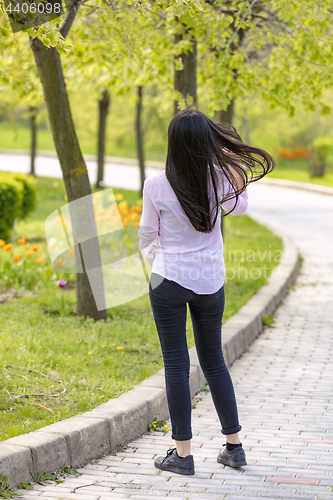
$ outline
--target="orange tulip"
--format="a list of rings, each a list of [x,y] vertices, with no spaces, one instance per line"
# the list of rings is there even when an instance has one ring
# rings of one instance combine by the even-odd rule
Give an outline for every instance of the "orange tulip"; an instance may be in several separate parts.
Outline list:
[[[17,242],[18,243],[21,245],[22,245],[26,243],[26,238],[24,237],[22,237],[18,239]]]
[[[35,259],[35,261],[36,264],[40,264],[44,261],[43,260],[42,258],[39,258]]]
[[[139,214],[133,212],[133,213],[130,214],[128,218],[129,220],[134,221],[139,221],[141,217]]]
[[[69,257],[73,257],[75,254],[75,248],[73,247],[69,250],[68,255]]]
[[[120,209],[120,215],[122,218],[127,216],[129,213],[130,212],[126,209],[122,209],[121,211]]]
[[[30,249],[31,248],[31,244],[29,243],[28,243],[24,246],[24,250],[26,250],[26,251]]]
[[[57,266],[60,268],[64,267],[64,258],[58,258],[57,260],[56,258],[56,262],[55,260]]]
[[[28,250],[27,252],[27,256],[30,257],[32,256],[34,252],[32,250]]]
[[[6,244],[6,242],[4,240],[0,239],[0,248],[4,247]]]
[[[19,262],[21,259],[21,255],[16,255],[13,257],[14,261]]]
[[[34,244],[33,246],[32,244],[32,250],[34,251],[38,251],[39,249],[39,245],[38,244]]]
[[[9,243],[5,245],[4,248],[6,251],[10,251],[13,247],[13,244]]]

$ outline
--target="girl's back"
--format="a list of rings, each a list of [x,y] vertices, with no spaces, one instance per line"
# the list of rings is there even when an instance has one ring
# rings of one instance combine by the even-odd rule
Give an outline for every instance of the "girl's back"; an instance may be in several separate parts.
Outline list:
[[[144,185],[143,200],[143,212],[141,217],[139,234],[140,240],[140,248],[147,259],[152,265],[152,272],[156,273],[200,294],[207,294],[214,293],[222,286],[225,276],[225,269],[223,255],[223,242],[221,232],[221,208],[218,209],[218,216],[213,230],[208,233],[197,231],[190,222],[168,180],[164,171],[155,176],[146,179]],[[231,191],[231,185],[222,173],[217,171],[218,179],[218,193],[219,199]],[[237,215],[245,213],[248,202],[248,193],[244,190],[239,197],[232,214]],[[222,208],[227,211],[232,210],[235,204],[235,200],[231,199],[222,204]],[[213,207],[213,185],[209,184],[209,194],[212,209]]]

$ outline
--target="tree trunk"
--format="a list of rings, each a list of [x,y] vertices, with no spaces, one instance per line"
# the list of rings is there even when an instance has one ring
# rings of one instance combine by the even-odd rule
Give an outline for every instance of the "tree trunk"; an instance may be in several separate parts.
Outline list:
[[[220,123],[227,123],[232,124],[234,112],[234,100],[231,100],[226,110],[219,110],[215,112],[215,122]],[[221,230],[223,238],[226,236],[225,231],[224,217],[222,216],[224,211],[222,209],[221,222]]]
[[[62,171],[70,209],[74,243],[76,247],[75,255],[77,278],[77,316],[88,316],[96,320],[107,318],[105,306],[104,286],[101,265],[101,259],[97,235],[97,231],[92,202],[91,191],[87,169],[78,142],[72,117],[59,54],[55,48],[46,48],[38,38],[30,39],[31,47],[33,51],[40,77],[54,142]],[[94,277],[98,285],[93,294],[86,270],[90,269],[96,270]],[[95,298],[99,301],[99,311],[96,305]]]
[[[323,155],[317,154],[313,154],[313,155],[310,161],[309,168],[310,177],[313,178],[320,178],[324,177],[327,167],[326,165],[327,161],[325,156]]]
[[[225,110],[219,110],[215,112],[215,122],[220,123],[227,123],[232,124],[233,120],[234,112],[234,98],[228,105],[227,109]]]
[[[35,175],[35,163],[37,144],[37,127],[36,123],[37,109],[36,107],[30,107],[30,118],[31,140],[31,146],[30,167],[30,175]]]
[[[244,142],[249,145],[251,145],[250,130],[248,117],[244,117],[243,121],[244,127]]]
[[[137,149],[138,157],[139,161],[140,175],[140,196],[142,199],[143,193],[143,186],[145,178],[145,173],[144,150],[143,141],[142,120],[143,87],[138,85],[138,96],[136,110],[136,127]]]
[[[96,188],[100,188],[103,186],[104,176],[104,169],[105,147],[106,125],[108,110],[110,102],[109,94],[108,90],[105,90],[102,99],[98,100],[99,106],[99,120],[98,143],[98,170],[97,175]]]
[[[196,76],[197,44],[195,38],[192,36],[192,51],[188,51],[187,53],[181,53],[180,55],[183,65],[183,70],[175,70],[174,81],[174,89],[182,94],[182,95],[187,103],[189,97],[193,97],[193,103],[187,107],[197,108],[197,80]],[[175,34],[175,45],[183,39],[182,34]],[[178,102],[174,101],[174,113],[176,114],[179,110]]]

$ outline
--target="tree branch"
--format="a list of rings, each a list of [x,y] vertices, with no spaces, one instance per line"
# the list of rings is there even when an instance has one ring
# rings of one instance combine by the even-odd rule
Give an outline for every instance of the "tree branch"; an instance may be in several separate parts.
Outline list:
[[[81,4],[81,0],[72,0],[64,21],[62,27],[60,28],[60,32],[64,39],[65,38],[66,38],[70,30],[75,18],[79,8]]]
[[[329,68],[330,66],[323,64],[318,63],[308,60],[304,58],[298,54],[290,47],[285,43],[283,45],[293,54],[298,58],[305,62],[309,64],[311,64],[322,67]]]
[[[256,4],[258,0],[253,0],[250,5],[247,11],[245,12],[240,20],[239,25],[238,29],[237,27],[236,29],[231,37],[228,42],[227,46],[224,50],[225,54],[227,53],[232,44],[238,33],[242,28],[241,29],[241,24],[244,22],[248,15],[252,13],[251,11],[252,7]],[[224,56],[224,58],[221,64],[222,64],[225,58]]]

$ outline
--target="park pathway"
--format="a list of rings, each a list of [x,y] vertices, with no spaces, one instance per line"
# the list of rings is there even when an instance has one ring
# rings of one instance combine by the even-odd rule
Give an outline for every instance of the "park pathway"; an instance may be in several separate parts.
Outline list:
[[[104,175],[104,182],[106,186],[120,187],[135,190],[140,190],[140,173],[139,168],[133,168],[133,166],[124,164],[124,159],[117,160],[115,157],[112,162],[105,162]],[[26,173],[30,173],[30,158],[28,154],[12,154],[0,153],[0,171],[6,171]],[[63,178],[62,172],[58,158],[53,155],[40,155],[36,156],[36,162],[35,169],[36,175],[41,176],[59,178]],[[97,176],[97,160],[86,159],[86,164],[91,185],[95,184]],[[146,167],[146,176],[150,176],[156,174],[156,168],[151,168],[149,161]]]
[[[226,439],[222,436],[210,393],[204,392],[199,395],[200,400],[193,411],[193,453],[195,461],[196,475],[187,477],[156,470],[153,465],[154,456],[164,454],[173,443],[169,433],[147,434],[129,444],[124,450],[98,460],[80,469],[81,476],[68,478],[60,485],[36,486],[34,491],[22,491],[24,500],[58,500],[62,499],[83,500],[105,500],[113,498],[148,499],[166,498],[179,499],[220,499],[235,500],[247,498],[265,498],[327,500],[333,500],[333,334],[333,197],[258,184],[249,187],[250,203],[249,214],[262,223],[273,224],[292,237],[302,251],[304,260],[295,288],[290,291],[275,314],[275,323],[264,331],[230,369],[235,388],[241,426],[240,437],[247,456],[248,465],[235,469],[217,464],[216,457]]]

